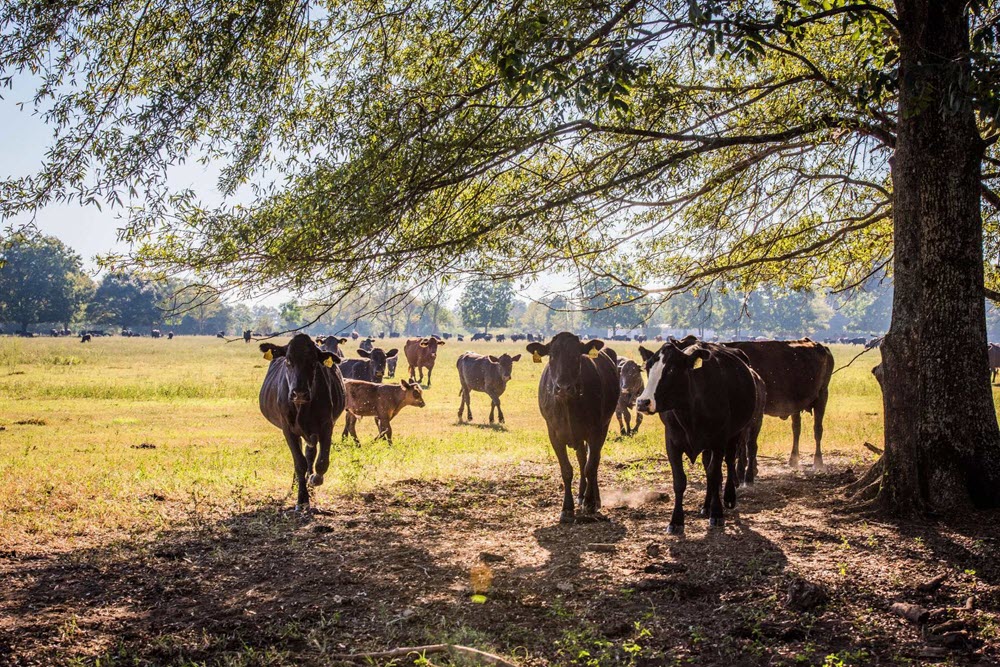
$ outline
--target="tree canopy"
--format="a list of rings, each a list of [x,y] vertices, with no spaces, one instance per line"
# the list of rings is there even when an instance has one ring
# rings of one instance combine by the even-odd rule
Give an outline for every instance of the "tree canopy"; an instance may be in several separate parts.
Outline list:
[[[510,318],[510,313],[513,303],[513,288],[509,281],[490,282],[480,281],[473,281],[468,284],[462,294],[459,306],[463,324],[472,329],[483,328],[486,332],[491,327],[495,328],[507,326]]]
[[[47,236],[18,234],[8,240],[0,250],[0,321],[19,324],[24,332],[29,325],[40,323],[58,323],[66,325],[75,319],[81,308],[93,292],[93,284],[89,277],[82,273],[82,261],[79,255],[56,238]]]

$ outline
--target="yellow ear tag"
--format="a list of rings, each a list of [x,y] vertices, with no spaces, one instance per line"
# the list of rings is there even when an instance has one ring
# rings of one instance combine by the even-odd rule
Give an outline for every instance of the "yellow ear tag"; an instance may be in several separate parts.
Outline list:
[[[542,363],[542,356],[536,351],[537,352],[533,352],[533,356],[532,358],[534,363]]]
[[[267,350],[264,354],[263,357],[264,359],[269,361],[273,359],[273,354],[271,350]]]
[[[595,348],[593,348],[588,352],[588,356],[593,359],[597,358],[599,354],[599,350]]]
[[[334,363],[332,357],[327,357],[323,362],[324,366],[329,367],[333,367]]]
[[[697,357],[694,362],[693,367],[693,369],[700,369],[703,365],[703,360],[701,357]]]

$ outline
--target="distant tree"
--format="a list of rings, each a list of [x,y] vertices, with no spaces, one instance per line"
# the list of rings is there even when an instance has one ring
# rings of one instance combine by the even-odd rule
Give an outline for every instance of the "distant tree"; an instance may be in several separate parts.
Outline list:
[[[460,300],[460,307],[462,322],[471,329],[482,328],[484,332],[488,332],[489,327],[503,327],[508,325],[514,292],[511,281],[473,281],[468,284],[463,293]]]
[[[281,325],[287,329],[295,329],[299,328],[305,324],[305,319],[303,309],[294,298],[293,300],[280,304],[279,309],[280,313]]]
[[[597,278],[586,285],[583,289],[587,311],[586,318],[590,326],[610,329],[612,334],[616,334],[618,329],[630,329],[642,327],[650,313],[647,306],[640,300],[644,292],[621,285],[618,281],[607,278]]]
[[[829,313],[825,310],[818,310],[817,296],[814,292],[805,290],[793,290],[767,285],[757,289],[747,299],[745,327],[787,338],[795,338],[811,334],[818,328],[824,327],[829,318]]]
[[[252,312],[253,319],[251,328],[262,333],[269,333],[275,331],[277,322],[280,316],[280,313],[275,307],[259,304],[253,307]]]
[[[0,248],[0,320],[20,325],[22,331],[27,331],[30,325],[42,322],[62,323],[67,328],[88,297],[88,281],[81,279],[82,260],[78,254],[53,236],[16,234]]]
[[[851,296],[842,309],[848,317],[848,327],[852,332],[878,334],[886,333],[890,325],[893,294],[893,288],[891,283],[881,283],[876,280],[871,280],[862,289]]]
[[[87,319],[96,324],[129,327],[134,326],[153,327],[164,319],[164,307],[163,300],[166,295],[166,285],[129,274],[108,274],[103,277],[91,301],[87,307]]]

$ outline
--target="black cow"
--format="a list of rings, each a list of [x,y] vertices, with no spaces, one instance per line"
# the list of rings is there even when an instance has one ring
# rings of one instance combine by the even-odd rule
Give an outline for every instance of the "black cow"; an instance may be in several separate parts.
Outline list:
[[[87,333],[85,333],[81,335],[81,343],[84,343],[91,342],[92,338],[91,334]]]
[[[306,475],[311,486],[320,486],[329,465],[329,454],[334,423],[344,411],[346,402],[343,378],[335,365],[341,359],[331,352],[320,349],[307,334],[298,333],[287,345],[281,346],[263,342],[259,347],[270,363],[260,391],[259,402],[261,412],[270,422],[282,430],[293,458],[298,489],[296,510],[308,510],[310,501]],[[303,453],[302,444],[304,438],[307,444]]]
[[[616,411],[616,417],[618,421],[621,435],[626,436],[631,436],[637,433],[642,422],[643,417],[641,412],[636,411],[634,428],[632,429],[630,409],[635,407],[635,402],[644,389],[640,366],[633,360],[624,358],[617,361],[619,376],[619,387],[620,391]]]
[[[321,340],[320,345],[321,349],[331,352],[342,358],[346,356],[343,352],[340,346],[346,343],[348,339],[335,336],[327,336]]]
[[[520,354],[514,356],[504,353],[498,357],[493,355],[485,356],[467,352],[458,357],[457,364],[461,386],[460,392],[461,400],[457,419],[462,422],[463,408],[467,408],[468,421],[472,420],[470,395],[472,391],[485,392],[491,399],[491,410],[488,422],[494,423],[494,411],[498,412],[498,417],[501,424],[506,421],[500,405],[500,396],[504,393],[507,383],[511,379],[513,363],[517,362],[522,358]]]
[[[391,357],[388,357],[386,361],[386,369],[385,378],[394,378],[399,357],[398,354]]]
[[[575,521],[572,489],[573,467],[567,455],[567,446],[575,450],[580,468],[579,501],[585,515],[594,515],[601,508],[598,475],[601,452],[616,405],[619,391],[617,370],[611,358],[600,352],[604,344],[599,339],[583,343],[573,333],[561,332],[548,344],[533,342],[526,346],[536,362],[541,362],[541,357],[550,355],[550,362],[542,372],[539,384],[539,408],[547,424],[549,438],[559,462],[564,486],[564,498],[560,520],[566,523]]]
[[[487,341],[491,341],[493,339],[493,335],[488,333],[478,332],[472,335],[471,341],[474,342],[481,340]]]
[[[371,337],[367,337],[359,344],[359,348],[366,351],[371,351],[374,347],[374,341]]]
[[[155,339],[161,338],[162,337],[162,333],[161,331],[157,329],[153,329],[152,331],[151,329],[151,337]]]
[[[395,347],[386,352],[380,348],[376,347],[370,351],[359,348],[357,352],[363,359],[353,359],[343,360],[340,364],[340,371],[344,378],[376,383],[381,383],[385,374],[388,359],[397,357],[398,351]]]
[[[665,426],[666,448],[671,468],[675,500],[668,533],[682,533],[684,528],[683,496],[687,481],[683,466],[685,453],[693,462],[701,453],[706,471],[707,487],[704,506],[710,518],[710,526],[723,526],[723,498],[727,507],[734,507],[736,502],[736,458],[741,447],[745,448],[757,408],[756,380],[742,352],[689,337],[683,341],[668,341],[655,353],[639,347],[648,375],[647,386],[637,402],[637,409],[648,414],[659,414]],[[728,468],[724,494],[721,498],[723,460]]]
[[[224,331],[220,331],[216,333],[216,337],[222,339],[226,338],[225,337],[225,333]]]
[[[169,331],[167,334],[167,339],[171,341],[174,336],[174,332],[173,331]]]
[[[242,336],[245,342],[245,343],[249,343],[251,340],[252,334],[252,330],[250,329],[246,329],[248,330],[244,330]]]
[[[505,342],[506,338],[505,334],[497,334],[495,338],[496,342]]]

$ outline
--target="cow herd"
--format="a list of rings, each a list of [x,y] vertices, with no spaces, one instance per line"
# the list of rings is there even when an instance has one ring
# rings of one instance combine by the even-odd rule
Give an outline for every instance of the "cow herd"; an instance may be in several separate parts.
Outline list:
[[[821,440],[834,358],[828,347],[810,340],[713,343],[690,336],[681,340],[670,338],[655,351],[639,346],[643,365],[619,356],[601,340],[585,340],[565,331],[546,342],[535,340],[525,347],[536,364],[548,360],[539,380],[538,403],[564,484],[560,522],[600,520],[601,496],[597,480],[601,454],[614,415],[621,435],[635,435],[645,415],[658,415],[664,426],[667,453],[673,480],[674,506],[667,532],[680,533],[684,531],[685,455],[693,464],[700,454],[708,482],[701,512],[713,527],[724,525],[723,509],[735,507],[738,487],[755,483],[757,442],[764,414],[792,419],[793,445],[789,465],[798,465],[802,410],[814,414],[815,467],[823,466]],[[425,407],[423,389],[429,388],[438,350],[446,341],[436,336],[406,339],[403,350],[410,376],[396,384],[382,384],[398,349],[382,350],[367,338],[358,351],[361,358],[345,360],[341,347],[348,339],[331,337],[318,341],[299,333],[286,345],[260,344],[260,350],[270,362],[260,392],[260,408],[264,416],[282,431],[292,454],[298,488],[297,509],[309,508],[309,486],[319,486],[328,467],[334,423],[345,413],[344,437],[356,438],[357,419],[374,416],[380,437],[392,442],[391,420],[406,406]],[[521,354],[484,355],[466,352],[456,361],[460,383],[458,420],[472,419],[471,394],[479,391],[491,398],[490,423],[505,421],[500,401]],[[578,486],[574,487],[574,466],[568,450],[573,449],[579,470]]]

